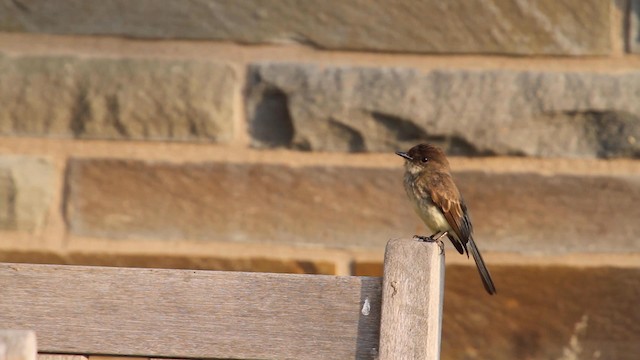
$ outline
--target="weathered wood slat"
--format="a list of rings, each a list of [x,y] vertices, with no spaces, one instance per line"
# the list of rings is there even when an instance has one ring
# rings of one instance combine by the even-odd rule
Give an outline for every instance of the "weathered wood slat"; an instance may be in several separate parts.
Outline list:
[[[381,296],[381,278],[176,270],[18,264],[0,264],[0,324],[4,327],[36,330],[40,352],[196,358],[361,359],[373,358],[378,346]]]
[[[388,241],[385,256],[383,295],[383,304],[381,318],[380,349],[380,360],[409,359],[439,359],[444,285],[444,258],[437,244],[405,239]]]
[[[0,360],[36,360],[37,352],[36,334],[32,331],[26,330],[6,330],[6,327],[0,319],[0,326],[4,329],[0,329]],[[0,286],[2,286],[2,282],[0,282]]]

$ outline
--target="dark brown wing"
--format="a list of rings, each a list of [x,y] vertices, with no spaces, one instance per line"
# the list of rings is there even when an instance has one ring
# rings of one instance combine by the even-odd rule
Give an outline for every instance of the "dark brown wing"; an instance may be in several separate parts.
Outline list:
[[[496,294],[496,289],[490,274],[478,249],[472,237],[472,227],[465,203],[453,181],[450,175],[446,174],[442,174],[434,179],[433,183],[429,185],[431,199],[442,211],[447,221],[457,237],[448,236],[455,246],[459,253],[463,254],[462,247],[469,257],[468,244],[471,248],[471,252],[475,261],[484,286],[486,290],[489,294]]]
[[[429,186],[430,194],[431,198],[435,205],[439,207],[456,236],[448,236],[460,254],[467,253],[468,257],[469,255],[466,244],[467,245],[472,232],[472,228],[467,211],[466,206],[454,182],[450,175],[441,173],[436,176],[432,176],[432,182]]]

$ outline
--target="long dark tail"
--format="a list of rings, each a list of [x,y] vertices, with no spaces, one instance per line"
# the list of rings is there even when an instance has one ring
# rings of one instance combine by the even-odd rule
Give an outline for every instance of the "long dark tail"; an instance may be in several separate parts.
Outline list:
[[[472,255],[475,261],[481,278],[484,286],[487,292],[491,295],[496,294],[496,289],[490,274],[476,245],[473,238],[469,238],[468,244]]]

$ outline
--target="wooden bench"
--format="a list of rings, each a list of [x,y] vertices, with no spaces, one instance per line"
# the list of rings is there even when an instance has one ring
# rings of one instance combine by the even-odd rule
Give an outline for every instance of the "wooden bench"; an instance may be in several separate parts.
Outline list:
[[[389,240],[385,254],[383,278],[367,277],[231,272],[1,263],[0,268],[0,328],[35,330],[39,353],[88,354],[177,358],[284,359],[439,359],[444,275],[444,259],[437,244],[406,240]]]

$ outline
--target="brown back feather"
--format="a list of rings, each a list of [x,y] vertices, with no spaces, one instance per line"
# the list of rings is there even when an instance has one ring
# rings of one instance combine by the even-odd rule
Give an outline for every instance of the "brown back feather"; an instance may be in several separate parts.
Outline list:
[[[439,172],[430,177],[431,182],[428,187],[430,191],[430,196],[435,205],[440,208],[450,226],[455,233],[456,240],[460,242],[460,246],[454,241],[453,237],[449,237],[459,253],[468,252],[466,245],[471,237],[472,230],[471,223],[469,219],[466,206],[450,174]]]

